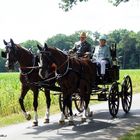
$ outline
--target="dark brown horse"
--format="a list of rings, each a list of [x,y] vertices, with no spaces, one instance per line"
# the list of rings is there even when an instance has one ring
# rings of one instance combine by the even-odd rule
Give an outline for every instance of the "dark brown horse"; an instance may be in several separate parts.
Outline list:
[[[38,75],[39,71],[38,66],[38,61],[39,59],[29,51],[27,49],[23,48],[19,45],[14,43],[12,39],[10,39],[10,42],[6,42],[4,39],[4,43],[6,47],[6,66],[9,70],[10,69],[14,68],[15,63],[17,62],[19,63],[20,71],[21,92],[21,94],[19,98],[19,102],[24,115],[27,120],[30,120],[31,118],[30,114],[27,112],[26,111],[24,105],[24,98],[29,90],[32,90],[33,92],[34,100],[33,98],[33,103],[35,115],[34,118],[33,125],[36,126],[38,125],[38,116],[37,112],[38,102],[38,97],[39,89],[42,87],[41,82],[44,80]],[[47,105],[47,109],[45,115],[45,122],[48,123],[49,123],[49,119],[50,101],[51,103],[50,94],[50,90],[48,90],[47,86],[44,85],[44,89],[46,100]],[[47,83],[49,84],[53,84],[54,82],[54,81],[51,83]]]
[[[81,98],[85,103],[85,110],[82,115],[82,121],[85,121],[86,119],[86,115],[89,114],[89,110],[88,106],[90,99],[90,95],[92,91],[92,84],[95,80],[96,74],[96,64],[94,64],[88,59],[81,59],[71,58],[67,55],[65,54],[61,51],[55,48],[47,47],[47,44],[45,44],[44,48],[43,48],[38,45],[38,47],[40,51],[40,66],[42,67],[39,71],[40,76],[43,78],[48,78],[49,75],[54,72],[62,91],[63,95],[63,109],[60,121],[60,123],[64,123],[64,119],[65,107],[68,107],[70,112],[70,118],[69,122],[72,123],[73,123],[73,119],[72,104],[71,97],[73,93],[77,93],[78,92]]]

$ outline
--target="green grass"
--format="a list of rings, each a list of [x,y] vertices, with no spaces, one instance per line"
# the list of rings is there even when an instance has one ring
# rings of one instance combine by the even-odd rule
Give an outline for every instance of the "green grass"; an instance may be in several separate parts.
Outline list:
[[[12,123],[17,123],[25,121],[25,119],[21,112],[21,110],[19,104],[18,99],[20,95],[21,87],[21,85],[19,81],[19,73],[0,73],[0,127],[7,125],[14,124]],[[130,76],[132,80],[133,89],[133,93],[138,93],[140,90],[140,70],[121,70],[120,73],[120,84],[123,80],[123,77],[126,75],[130,75]],[[44,92],[40,92],[39,96],[38,109],[39,117],[40,117],[44,116],[46,107]],[[26,110],[30,112],[33,117],[33,96],[31,90],[26,96],[24,100],[25,104]],[[51,114],[53,114],[59,112],[60,112],[58,102],[58,96],[53,96],[55,95],[51,94],[51,111],[50,109]]]
[[[131,77],[133,89],[133,93],[139,93],[140,91],[140,70],[136,69],[132,70],[121,70],[120,73],[120,81],[119,79],[120,83],[122,82],[124,77],[126,76],[124,75],[129,75]]]
[[[20,96],[21,88],[21,84],[19,80],[19,73],[0,73],[0,127],[3,126],[7,125],[24,121],[25,119],[21,112],[21,109],[18,100]],[[31,112],[32,117],[33,115],[33,96],[32,91],[29,91],[25,97],[24,101],[25,107],[27,111]],[[45,97],[44,93],[40,91],[39,95],[38,104],[39,116],[43,116],[45,114],[46,104]],[[51,114],[59,111],[58,100],[58,96],[55,96],[51,94]]]
[[[127,134],[126,134],[120,138],[118,139],[121,140],[140,140],[140,126],[131,131]]]

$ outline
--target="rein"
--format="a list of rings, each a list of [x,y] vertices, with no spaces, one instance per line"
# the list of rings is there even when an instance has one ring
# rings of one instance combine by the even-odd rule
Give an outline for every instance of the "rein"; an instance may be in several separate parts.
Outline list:
[[[50,73],[48,77],[53,74],[55,73],[55,76],[50,78],[45,79],[44,82],[50,81],[54,79],[58,79],[63,77],[67,74],[69,70],[72,70],[72,68],[70,68],[70,62],[69,61],[70,57],[68,57],[68,59],[62,64],[58,67],[59,68],[54,71]],[[68,62],[66,71],[62,74],[58,74],[57,71],[58,70],[67,63]]]
[[[39,66],[35,66],[35,57],[33,55],[33,66],[29,67],[20,67],[19,70],[22,75],[27,75],[31,73],[32,73],[33,70],[39,68]],[[25,72],[27,73],[22,72],[22,69],[32,69],[28,72]]]
[[[70,57],[68,57],[68,58],[63,64],[59,66],[57,70],[55,71],[55,75],[57,79],[61,78],[67,74],[69,70],[72,70],[72,68],[70,68],[70,60],[69,62]],[[66,71],[62,74],[58,74],[57,71],[59,69],[63,66],[64,66],[65,63],[69,63],[67,64],[67,68]]]

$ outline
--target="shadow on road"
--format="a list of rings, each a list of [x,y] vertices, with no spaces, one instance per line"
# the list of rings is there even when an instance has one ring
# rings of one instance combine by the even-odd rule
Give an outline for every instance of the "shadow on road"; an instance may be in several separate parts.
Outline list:
[[[25,132],[24,135],[34,135],[34,138],[41,138],[42,136],[41,134],[43,134],[43,140],[44,139],[48,140],[49,138],[51,140],[56,139],[56,135],[57,136],[57,140],[62,139],[78,139],[82,140],[87,139],[85,140],[92,139],[112,139],[115,137],[117,137],[125,133],[129,130],[140,124],[140,110],[132,110],[130,113],[126,114],[121,110],[119,111],[118,116],[118,117],[113,119],[109,114],[108,110],[100,110],[100,112],[95,113],[93,116],[93,117],[87,119],[87,122],[83,123],[80,122],[80,117],[74,117],[75,123],[73,126],[69,126],[67,122],[64,126],[62,126],[55,122],[56,123],[51,123],[46,125],[40,126],[33,128],[28,128],[26,129],[31,129],[30,132]]]

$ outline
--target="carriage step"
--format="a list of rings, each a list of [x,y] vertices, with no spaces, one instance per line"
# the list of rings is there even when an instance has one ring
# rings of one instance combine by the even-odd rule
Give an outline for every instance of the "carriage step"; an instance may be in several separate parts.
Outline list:
[[[107,101],[108,100],[106,94],[98,94],[98,101]]]

